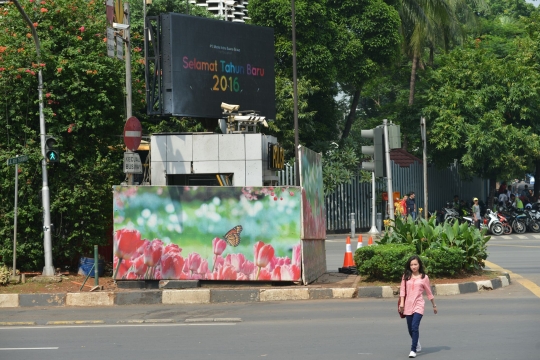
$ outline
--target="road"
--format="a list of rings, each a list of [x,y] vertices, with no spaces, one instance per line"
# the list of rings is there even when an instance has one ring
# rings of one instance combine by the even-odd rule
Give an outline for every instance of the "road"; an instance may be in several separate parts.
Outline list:
[[[126,306],[114,308],[84,308],[2,309],[2,320],[33,321],[43,325],[48,321],[92,319],[104,321],[104,325],[0,327],[0,359],[19,360],[53,360],[110,358],[117,359],[251,359],[259,358],[278,359],[405,359],[410,347],[405,321],[397,317],[395,299],[351,299],[345,300],[297,301],[266,303],[166,306]],[[538,360],[540,351],[540,300],[517,283],[508,287],[488,292],[436,298],[439,315],[427,311],[422,321],[420,340],[424,349],[419,358],[440,359],[469,359],[482,360],[503,359]],[[198,323],[191,325],[184,323],[187,318],[242,318],[239,323]],[[117,324],[128,319],[167,320],[173,323],[158,324]]]
[[[0,359],[19,360],[59,360],[108,358],[119,359],[253,359],[257,358],[280,359],[407,359],[410,345],[405,322],[396,315],[396,299],[365,299],[322,300],[237,304],[128,306],[91,308],[5,308],[0,311],[1,322],[36,322],[35,326],[22,326],[0,327]],[[428,303],[422,323],[420,336],[423,350],[418,357],[436,360],[465,359],[484,360],[501,359],[540,360],[540,297],[518,281],[509,286],[491,291],[436,298],[439,314],[434,316]],[[492,262],[537,285],[539,272],[537,259],[540,254],[540,235],[526,234],[521,236],[501,237],[490,240],[489,252]],[[72,320],[100,322],[99,323],[64,326],[46,323]],[[328,243],[336,245],[336,252],[327,246],[329,256],[344,257],[337,254],[338,245],[344,248],[344,242]],[[189,323],[194,319],[216,319],[212,321]],[[240,318],[242,322],[224,322],[232,318]]]

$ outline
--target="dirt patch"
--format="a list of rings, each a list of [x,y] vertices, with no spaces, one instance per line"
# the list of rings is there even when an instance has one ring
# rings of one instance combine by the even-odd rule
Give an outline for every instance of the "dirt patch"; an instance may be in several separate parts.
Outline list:
[[[34,276],[25,276],[26,280],[26,283],[10,284],[4,286],[0,286],[0,294],[25,294],[48,293],[58,293],[79,292],[79,290],[86,277],[78,274],[65,274],[58,276],[59,282],[40,282],[34,281]],[[117,291],[117,287],[111,277],[101,277],[99,280],[99,285],[102,286],[104,291]],[[86,284],[80,292],[89,292],[92,287],[94,287],[95,282],[94,278],[88,278]]]

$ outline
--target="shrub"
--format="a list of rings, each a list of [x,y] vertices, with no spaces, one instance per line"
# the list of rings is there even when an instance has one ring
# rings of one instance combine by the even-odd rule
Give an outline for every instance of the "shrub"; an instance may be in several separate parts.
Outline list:
[[[398,281],[400,280],[404,271],[404,267],[409,257],[416,254],[415,247],[411,245],[395,244],[389,244],[384,246],[375,246],[363,247],[355,251],[355,260],[359,275],[364,275],[371,279]]]
[[[436,249],[429,249],[424,252],[421,257],[426,273],[428,273],[430,277],[453,276],[461,271],[463,259],[462,252],[459,248]]]
[[[487,243],[491,237],[485,235],[487,230],[481,231],[474,227],[470,227],[465,223],[460,225],[457,220],[453,224],[446,222],[442,224],[436,225],[434,216],[428,221],[422,218],[415,222],[410,216],[405,221],[399,217],[395,219],[395,224],[389,227],[381,240],[376,243],[381,244],[406,244],[414,246],[417,254],[423,255],[428,249],[445,249],[456,248],[460,250],[461,261],[460,262],[463,270],[470,271],[482,268],[487,257]]]
[[[4,266],[0,266],[0,285],[5,285],[9,282],[11,274],[11,273],[7,266],[3,265]]]

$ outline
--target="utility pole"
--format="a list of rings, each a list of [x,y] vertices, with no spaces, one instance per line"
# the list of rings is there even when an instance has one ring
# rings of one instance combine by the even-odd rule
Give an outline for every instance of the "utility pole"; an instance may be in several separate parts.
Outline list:
[[[427,166],[427,139],[426,122],[424,117],[421,117],[420,126],[421,124],[421,136],[423,144],[423,171],[424,193],[424,219],[428,219],[428,189]]]
[[[389,202],[388,206],[389,212],[389,218],[393,220],[395,219],[394,214],[394,203],[392,181],[392,169],[390,155],[389,133],[388,128],[388,123],[387,119],[383,119],[384,134],[384,138],[386,157],[387,186],[387,190],[389,195]]]
[[[44,248],[45,264],[43,269],[42,276],[54,277],[55,271],[52,259],[51,223],[50,220],[50,199],[48,183],[47,163],[45,157],[45,145],[46,127],[44,115],[43,92],[43,85],[42,70],[39,66],[38,75],[38,88],[39,110],[40,128],[41,150],[42,158],[41,162],[42,166],[42,193],[43,215]],[[36,48],[38,63],[41,63],[40,50],[40,42],[35,27],[22,7],[17,0],[13,0],[13,2],[23,17],[30,27]]]
[[[293,48],[292,52],[293,58],[293,95],[294,111],[293,109],[294,117],[295,146],[295,185],[300,187],[299,162],[299,156],[298,152],[299,144],[298,114],[298,102],[297,79],[297,68],[296,45],[296,37],[295,14],[295,0],[291,0],[292,16],[292,44]]]
[[[123,30],[123,36],[126,46],[125,58],[126,78],[126,118],[129,119],[132,117],[132,88],[131,65],[131,54],[130,31],[130,11],[129,4],[127,1],[124,5],[124,22],[127,26],[127,28]],[[128,185],[133,185],[133,174],[129,173],[128,176]],[[146,37],[146,31],[145,34]]]
[[[368,233],[374,235],[379,235],[379,232],[376,226],[376,196],[376,181],[375,172],[372,172],[372,205],[372,215],[371,213],[372,220],[372,224],[371,228]]]

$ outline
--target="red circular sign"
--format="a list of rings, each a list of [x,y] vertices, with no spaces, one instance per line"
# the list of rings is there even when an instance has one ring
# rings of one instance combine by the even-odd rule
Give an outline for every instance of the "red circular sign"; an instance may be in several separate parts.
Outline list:
[[[142,126],[140,122],[136,117],[132,116],[126,122],[123,135],[124,137],[124,143],[128,150],[135,151],[137,150],[141,142],[142,136]]]

